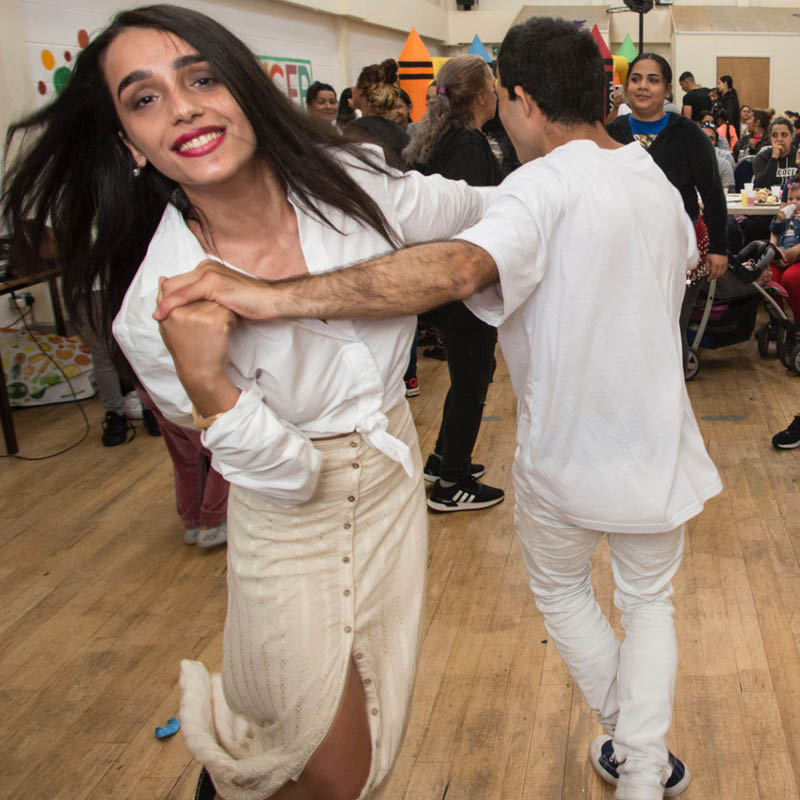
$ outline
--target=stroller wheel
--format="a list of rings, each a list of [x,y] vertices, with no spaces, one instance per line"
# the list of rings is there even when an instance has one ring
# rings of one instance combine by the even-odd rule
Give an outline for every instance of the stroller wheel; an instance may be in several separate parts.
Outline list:
[[[689,381],[695,378],[700,368],[700,361],[696,352],[692,350],[689,350],[685,372],[685,381]]]
[[[775,333],[776,343],[776,353],[781,362],[787,365],[786,362],[787,358],[791,351],[791,347],[787,347],[787,330],[783,325],[779,325],[776,329]]]
[[[763,323],[756,332],[756,337],[759,356],[763,359],[767,359],[769,352],[769,326]]]
[[[782,322],[785,333],[784,355],[781,359],[783,364],[788,368],[792,368],[791,356],[796,344],[798,344],[794,323],[787,320]]]
[[[788,362],[788,368],[794,371],[795,373],[800,374],[800,345],[796,345],[792,350],[789,357]]]

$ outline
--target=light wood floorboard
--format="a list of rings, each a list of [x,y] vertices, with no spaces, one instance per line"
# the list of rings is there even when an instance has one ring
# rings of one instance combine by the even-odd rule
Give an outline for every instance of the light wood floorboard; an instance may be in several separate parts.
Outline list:
[[[102,410],[97,399],[82,404],[92,426],[88,438],[66,454],[45,461],[0,461],[0,606],[0,765],[0,798],[44,800],[190,800],[198,772],[179,735],[159,742],[152,730],[177,712],[178,660],[197,657],[218,670],[226,599],[224,551],[205,553],[184,545],[174,505],[170,464],[162,443],[142,431],[126,447],[102,448],[99,439]],[[800,409],[800,379],[788,375],[775,359],[761,361],[750,342],[720,351],[702,351],[702,370],[689,389],[702,432],[727,487],[688,528],[685,560],[675,580],[676,621],[681,655],[670,747],[688,763],[695,776],[686,800],[800,800],[800,452],[776,452],[769,441]],[[405,742],[384,800],[598,800],[614,796],[587,764],[587,748],[598,728],[547,635],[528,588],[514,536],[511,466],[514,450],[515,402],[501,358],[474,457],[487,465],[486,481],[507,489],[507,502],[482,512],[431,515],[425,632],[414,704]],[[41,456],[79,440],[84,424],[77,407],[66,405],[22,410],[15,414],[23,456]],[[421,396],[410,401],[426,456],[435,438],[447,380],[445,364],[420,358]],[[606,546],[602,542],[593,561],[597,600],[620,631]]]

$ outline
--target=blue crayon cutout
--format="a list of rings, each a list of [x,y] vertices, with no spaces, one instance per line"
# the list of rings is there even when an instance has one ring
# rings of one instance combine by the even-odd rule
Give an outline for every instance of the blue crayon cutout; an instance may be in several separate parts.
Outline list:
[[[155,727],[155,736],[160,739],[162,739],[170,737],[177,733],[180,728],[180,721],[175,717],[170,717],[164,726]]]

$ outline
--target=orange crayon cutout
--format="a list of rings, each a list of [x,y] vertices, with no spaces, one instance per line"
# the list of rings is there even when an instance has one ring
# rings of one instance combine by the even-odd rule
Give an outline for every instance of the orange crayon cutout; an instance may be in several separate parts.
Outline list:
[[[414,27],[412,28],[398,59],[399,68],[398,72],[400,85],[410,96],[412,103],[411,119],[415,122],[421,120],[424,115],[426,106],[426,91],[433,78],[433,65],[431,57],[424,43]]]

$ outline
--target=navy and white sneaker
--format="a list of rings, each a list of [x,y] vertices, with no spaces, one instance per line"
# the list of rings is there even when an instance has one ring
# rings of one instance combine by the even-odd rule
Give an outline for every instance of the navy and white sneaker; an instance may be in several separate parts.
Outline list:
[[[428,507],[434,510],[443,512],[476,510],[490,507],[504,501],[504,490],[486,485],[474,478],[470,477],[449,487],[443,487],[440,481],[436,481],[427,502]]]
[[[609,783],[616,785],[619,779],[618,764],[614,751],[612,738],[607,735],[601,735],[594,739],[590,747],[590,759],[594,768],[601,778]],[[673,771],[664,786],[664,797],[676,797],[685,792],[691,781],[692,777],[690,772],[683,762],[670,752],[668,752],[669,763]]]
[[[432,483],[439,479],[441,467],[441,455],[433,452],[428,458],[425,465],[423,474],[426,481]],[[483,464],[471,463],[470,468],[470,477],[477,479],[483,476],[485,472],[485,468]]]
[[[203,768],[200,774],[196,788],[194,800],[213,800],[216,798],[217,794],[215,787],[208,772]]]

